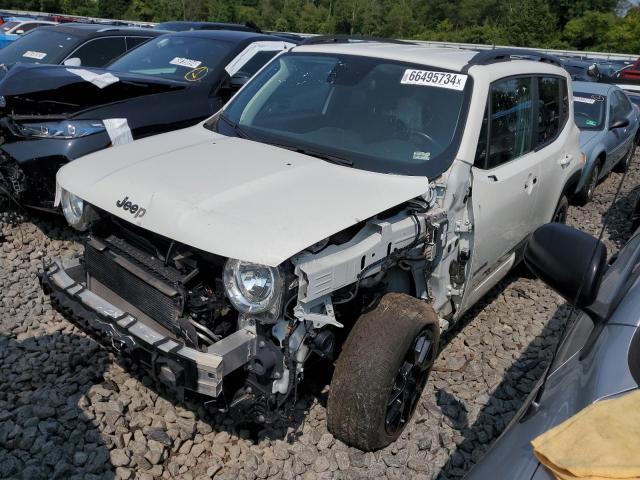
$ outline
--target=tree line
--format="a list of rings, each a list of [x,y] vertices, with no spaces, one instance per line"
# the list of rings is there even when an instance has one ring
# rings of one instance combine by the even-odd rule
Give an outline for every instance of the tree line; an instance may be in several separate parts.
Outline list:
[[[0,8],[34,10],[76,15],[159,22],[170,20],[201,20],[244,23],[250,21],[267,30],[309,33],[346,34],[413,39],[446,41],[633,53],[640,53],[640,6],[636,6],[628,0],[0,0]]]

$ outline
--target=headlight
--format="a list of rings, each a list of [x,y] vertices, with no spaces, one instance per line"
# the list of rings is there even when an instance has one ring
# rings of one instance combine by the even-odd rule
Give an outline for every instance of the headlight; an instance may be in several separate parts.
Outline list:
[[[61,204],[63,213],[68,223],[77,230],[83,231],[88,229],[93,221],[97,219],[97,215],[92,207],[88,205],[79,197],[63,189],[61,193]]]
[[[263,265],[233,259],[229,259],[225,266],[223,275],[226,294],[235,308],[242,313],[255,314],[269,312],[274,316],[279,315],[283,291],[284,279],[280,269]]]
[[[47,138],[70,139],[83,137],[105,131],[105,127],[102,121],[96,120],[79,120],[75,121],[44,122],[32,123],[20,123],[16,124],[19,134],[28,137]]]

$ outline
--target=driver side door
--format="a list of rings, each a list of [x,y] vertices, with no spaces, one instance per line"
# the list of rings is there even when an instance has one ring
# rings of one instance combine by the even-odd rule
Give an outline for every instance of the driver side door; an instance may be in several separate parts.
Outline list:
[[[540,172],[539,157],[535,149],[534,135],[535,131],[534,122],[536,111],[534,107],[535,77],[523,76],[499,80],[491,86],[475,160],[472,170],[472,199],[474,223],[474,242],[471,267],[471,281],[466,290],[463,302],[465,309],[479,299],[501,278],[506,274],[515,262],[517,248],[522,246],[535,226],[533,212],[536,202],[538,179]]]

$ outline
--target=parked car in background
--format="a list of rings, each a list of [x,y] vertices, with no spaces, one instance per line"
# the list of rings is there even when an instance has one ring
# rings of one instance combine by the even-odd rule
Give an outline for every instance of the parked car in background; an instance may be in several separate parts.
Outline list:
[[[260,29],[256,25],[251,23],[241,24],[217,22],[193,21],[169,21],[157,24],[154,28],[162,30],[171,31],[209,30],[227,30],[242,31],[258,33],[262,33]]]
[[[561,58],[561,64],[569,73],[573,81],[597,82],[601,77],[598,67],[593,61],[569,58]]]
[[[327,404],[327,426],[336,438],[364,450],[380,449],[397,438],[410,420],[438,351],[440,331],[448,329],[519,261],[526,240],[540,224],[566,219],[567,198],[582,167],[577,128],[573,120],[570,78],[553,57],[515,49],[498,49],[481,52],[432,48],[401,42],[352,41],[341,37],[315,37],[270,62],[212,118],[202,124],[94,153],[64,167],[58,173],[57,198],[70,225],[93,232],[86,242],[86,258],[48,264],[41,279],[54,302],[91,332],[97,332],[180,393],[200,395],[221,409],[237,408],[259,421],[272,421],[296,401],[296,386],[302,381],[310,355],[337,360]]]
[[[542,227],[534,233],[525,251],[525,262],[533,272],[578,309],[573,316],[573,324],[563,339],[545,377],[540,380],[510,424],[488,452],[465,478],[469,480],[502,479],[537,480],[554,480],[554,475],[541,464],[534,455],[530,441],[563,422],[594,402],[616,397],[638,389],[640,382],[640,230],[636,230],[626,245],[618,254],[609,267],[606,261],[606,246],[587,234],[564,225],[550,224]]]
[[[630,65],[624,66],[614,75],[621,80],[640,80],[640,58],[639,58]]]
[[[37,20],[26,18],[11,18],[0,26],[0,49],[5,47],[27,33],[38,27],[49,25],[55,25],[56,23],[51,21]]]
[[[589,82],[573,82],[574,91],[573,96],[575,121],[580,131],[580,145],[587,158],[578,186],[575,198],[579,203],[584,204],[591,200],[596,184],[611,171],[625,171],[637,145],[639,124],[638,115],[638,107],[631,103],[625,92],[615,85]]]
[[[193,125],[216,112],[250,77],[276,54],[295,44],[277,37],[247,32],[216,30],[170,33],[156,38],[115,60],[107,69],[91,69],[41,65],[14,65],[0,83],[0,93],[4,100],[1,112],[0,129],[4,141],[0,147],[0,183],[5,191],[21,204],[39,208],[53,208],[55,173],[63,164],[94,151],[136,139]]]
[[[41,27],[0,50],[0,64],[7,66],[18,63],[58,64],[69,63],[76,66],[103,67],[121,55],[135,48],[150,39],[168,32],[146,28],[126,27],[112,27],[94,24],[66,24],[61,25]]]

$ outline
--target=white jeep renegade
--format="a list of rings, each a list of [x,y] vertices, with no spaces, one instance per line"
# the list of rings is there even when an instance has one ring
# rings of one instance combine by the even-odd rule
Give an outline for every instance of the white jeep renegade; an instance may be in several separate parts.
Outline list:
[[[58,172],[58,199],[71,226],[90,230],[82,258],[46,264],[41,281],[57,306],[181,394],[198,393],[222,410],[243,409],[260,421],[269,421],[294,399],[308,359],[316,355],[335,365],[328,401],[328,428],[337,438],[365,450],[381,448],[397,438],[414,410],[438,350],[440,332],[449,327],[515,265],[530,234],[544,222],[563,221],[582,163],[572,106],[571,78],[551,57],[521,50],[470,51],[432,48],[400,42],[352,41],[320,37],[278,56],[241,89],[220,112],[203,124],[101,151],[66,166]]]

